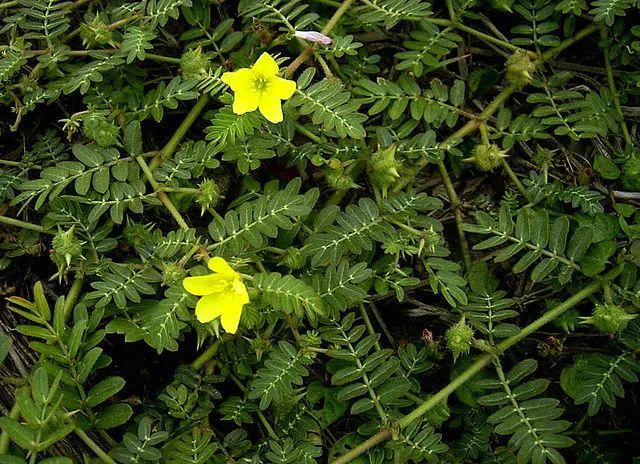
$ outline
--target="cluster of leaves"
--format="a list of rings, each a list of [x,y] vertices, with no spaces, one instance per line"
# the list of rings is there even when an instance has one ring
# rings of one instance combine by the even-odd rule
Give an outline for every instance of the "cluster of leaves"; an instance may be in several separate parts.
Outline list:
[[[636,139],[640,52],[636,0],[357,0],[304,2],[300,0],[171,0],[119,1],[17,0],[0,2],[0,152],[0,290],[17,325],[0,334],[0,361],[22,372],[2,381],[14,403],[0,419],[0,464],[93,462],[120,463],[386,463],[413,462],[544,464],[626,462],[638,457],[635,388],[640,374],[640,246],[640,150]],[[182,287],[184,277],[206,274],[206,259],[221,256],[241,275],[250,292],[237,335],[225,334],[218,320],[202,324],[195,316],[197,298]],[[283,105],[284,122],[272,125],[257,111],[236,115],[222,73],[251,66],[263,51],[273,56],[297,90]],[[11,340],[23,339],[36,362],[23,369]]]

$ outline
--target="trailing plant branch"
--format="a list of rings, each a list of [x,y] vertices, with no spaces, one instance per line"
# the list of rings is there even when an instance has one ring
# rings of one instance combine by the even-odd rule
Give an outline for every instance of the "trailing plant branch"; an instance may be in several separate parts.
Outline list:
[[[117,462],[113,459],[103,450],[99,447],[91,437],[83,430],[78,427],[74,428],[74,432],[94,453],[103,463],[110,464],[117,464]]]
[[[461,209],[461,204],[454,187],[443,160],[439,160],[437,165],[446,190],[451,203],[451,207],[453,211],[457,230],[460,243],[463,260],[466,269],[469,269],[471,265],[471,259],[469,247],[466,235],[463,229],[463,225],[464,221]]]
[[[0,223],[17,227],[25,229],[33,230],[42,233],[51,233],[46,231],[44,227],[24,221],[9,217],[5,216],[0,216]]]
[[[528,336],[555,319],[601,289],[604,283],[616,278],[622,271],[622,265],[618,265],[552,309],[546,312],[540,317],[522,329],[516,334],[504,340],[496,345],[491,352],[480,355],[470,366],[437,393],[427,399],[419,406],[410,413],[397,420],[397,427],[404,429],[415,420],[421,417],[443,401],[450,395],[490,364],[495,357],[500,355],[523,340]],[[346,464],[374,446],[387,440],[392,437],[392,429],[388,428],[383,429],[349,452],[333,460],[331,464]]]
[[[153,159],[149,165],[150,172],[152,172],[161,165],[164,160],[168,159],[173,155],[184,137],[206,106],[209,101],[209,95],[205,93],[201,96],[171,137],[164,147],[160,151],[157,156]]]
[[[608,85],[613,98],[614,104],[619,117],[619,121],[624,139],[627,147],[632,147],[633,143],[626,124],[626,119],[622,111],[621,103],[619,94],[615,84],[610,56],[609,48],[605,46],[606,47],[602,47],[603,51]],[[605,40],[607,36],[607,29],[602,25],[600,31],[602,40]]]

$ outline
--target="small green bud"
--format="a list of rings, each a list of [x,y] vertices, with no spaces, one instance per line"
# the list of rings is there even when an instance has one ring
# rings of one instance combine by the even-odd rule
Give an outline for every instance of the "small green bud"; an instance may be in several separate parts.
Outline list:
[[[289,247],[278,263],[292,270],[300,269],[304,266],[306,262],[306,258],[303,254],[299,248],[293,247]]]
[[[117,144],[118,142],[119,127],[114,122],[109,120],[101,114],[93,113],[83,120],[83,131],[86,136],[97,143],[100,147],[108,147]]]
[[[163,263],[163,283],[166,285],[177,284],[183,280],[187,275],[183,267],[175,263],[169,262],[171,263]]]
[[[624,330],[628,323],[637,316],[635,315],[628,314],[622,307],[611,304],[599,304],[595,306],[591,317],[583,318],[583,323],[592,325],[600,332],[608,334],[614,334],[623,330]]]
[[[555,151],[546,148],[538,147],[536,151],[533,156],[534,161],[540,168],[544,167],[549,166],[554,157]]]
[[[427,423],[437,428],[441,427],[447,420],[450,416],[450,409],[447,404],[446,400],[442,400],[425,414],[423,417],[426,422]],[[426,402],[434,395],[426,395],[424,399]]]
[[[321,338],[318,332],[314,330],[310,330],[303,334],[301,336],[298,342],[301,347],[308,347],[319,348],[322,342]]]
[[[210,68],[210,61],[204,54],[201,47],[197,47],[197,48],[189,50],[183,53],[180,60],[180,66],[182,77],[185,79],[194,79],[199,80],[206,76]]]
[[[94,16],[90,21],[82,23],[80,26],[80,35],[82,39],[83,45],[90,47],[102,46],[113,43],[113,38],[111,30],[109,28],[107,23],[101,20],[99,16]]]
[[[574,332],[576,327],[580,320],[579,312],[573,309],[571,309],[561,314],[559,317],[555,319],[554,324],[566,333]]]
[[[198,192],[195,198],[196,203],[200,205],[202,214],[208,208],[215,208],[223,197],[219,186],[217,182],[213,180],[206,180],[200,184]]]
[[[531,83],[536,66],[527,52],[523,51],[517,50],[507,59],[506,66],[506,79],[508,83],[516,86],[520,89]]]
[[[137,247],[143,244],[148,237],[151,233],[152,225],[144,225],[139,223],[129,222],[125,227],[123,231],[123,238],[126,244],[133,247]]]
[[[453,352],[454,362],[460,355],[468,353],[473,343],[474,330],[466,324],[465,317],[463,316],[458,323],[448,329],[445,336],[447,347]]]
[[[58,273],[62,276],[66,270],[79,260],[84,259],[82,252],[82,246],[85,242],[80,241],[74,234],[73,228],[72,228],[64,232],[61,230],[55,235],[52,241],[51,259],[56,265],[58,269]]]
[[[634,154],[624,163],[620,179],[623,187],[627,190],[636,191],[640,191],[640,155]]]
[[[398,169],[400,166],[395,157],[396,145],[391,145],[390,147],[379,150],[371,155],[367,165],[370,180],[373,186],[382,192],[383,197],[386,197],[388,189],[400,176]]]
[[[338,159],[332,159],[327,163],[329,167],[325,169],[325,180],[330,187],[336,190],[346,190],[360,187],[354,182],[353,178],[345,173],[344,165]]]
[[[422,243],[422,247],[427,250],[431,253],[434,253],[437,246],[441,243],[442,239],[441,234],[434,229],[432,225],[427,229],[423,230]]]
[[[473,161],[480,170],[487,172],[491,171],[501,164],[502,159],[506,157],[506,152],[494,144],[484,145],[486,144],[480,144],[475,146],[473,156],[469,161]]]

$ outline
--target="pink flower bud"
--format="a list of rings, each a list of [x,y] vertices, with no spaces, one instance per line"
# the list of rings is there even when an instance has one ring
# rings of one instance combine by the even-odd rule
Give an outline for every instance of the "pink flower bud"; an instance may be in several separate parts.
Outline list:
[[[324,45],[329,45],[333,42],[331,38],[319,32],[315,31],[296,31],[295,34],[296,37],[312,42],[317,43]]]

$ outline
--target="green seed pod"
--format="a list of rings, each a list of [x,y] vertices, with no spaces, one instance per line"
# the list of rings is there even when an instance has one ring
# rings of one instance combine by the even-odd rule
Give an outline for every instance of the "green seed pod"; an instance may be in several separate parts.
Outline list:
[[[84,242],[80,241],[74,234],[73,228],[72,228],[64,232],[61,230],[55,235],[52,241],[52,245],[51,258],[58,268],[59,273],[63,274],[63,271],[79,260],[84,258],[82,254],[82,246]]]
[[[203,213],[208,208],[215,208],[223,197],[222,197],[220,188],[218,184],[215,180],[206,180],[200,184],[198,192],[195,198],[196,203],[200,205]]]
[[[101,47],[107,44],[113,44],[113,37],[112,32],[109,28],[108,24],[98,16],[94,16],[91,20],[85,22],[80,25],[80,35],[82,39],[83,45],[88,46],[88,48],[97,47]]]
[[[474,153],[471,159],[480,170],[487,172],[491,171],[500,165],[502,159],[506,157],[506,152],[502,150],[495,144],[483,145],[485,144],[478,144],[474,149]]]
[[[89,138],[97,143],[100,147],[108,147],[117,144],[118,140],[119,128],[114,122],[109,120],[103,115],[93,113],[83,120],[83,133]]]
[[[437,428],[441,427],[447,420],[451,416],[450,410],[445,399],[441,401],[426,413],[423,418],[427,423]],[[424,397],[424,401],[428,401],[433,395],[427,395]]]
[[[286,252],[281,258],[278,263],[292,270],[302,269],[306,263],[306,258],[303,254],[299,248],[293,247],[288,247]]]
[[[536,151],[533,156],[533,161],[541,168],[545,167],[550,165],[551,161],[553,160],[555,151],[546,148],[538,147]]]
[[[180,266],[175,263],[169,262],[171,263],[163,263],[163,283],[166,285],[177,284],[183,280],[187,275],[183,267]]]
[[[554,324],[565,332],[568,333],[575,331],[575,326],[580,322],[580,317],[578,311],[572,309],[562,313],[556,320],[555,318]]]
[[[210,68],[210,63],[208,58],[204,54],[201,47],[197,47],[197,48],[189,50],[183,53],[180,60],[180,68],[183,79],[194,79],[199,80],[206,76]]]
[[[636,191],[640,191],[640,156],[636,155],[632,155],[623,165],[622,173],[620,179],[623,187],[627,190]]]
[[[303,334],[301,336],[298,343],[302,347],[309,347],[318,348],[322,345],[322,340],[318,332],[314,330],[310,330]]]
[[[531,83],[536,66],[527,52],[518,50],[511,55],[507,60],[506,65],[506,80],[509,84],[517,86],[520,89]]]
[[[142,225],[144,224],[129,222],[125,227],[123,231],[123,238],[126,244],[130,246],[135,247],[139,246],[144,243],[151,233],[151,225]]]
[[[340,161],[335,159],[333,159],[328,162],[328,166],[325,170],[325,180],[330,187],[336,190],[346,190],[358,187],[351,176],[345,174],[344,167]]]
[[[593,325],[596,329],[602,333],[610,334],[614,334],[623,330],[627,326],[628,322],[636,317],[635,315],[628,314],[622,307],[611,304],[599,304],[595,306],[591,317],[583,318],[583,323]]]
[[[441,234],[435,230],[432,225],[428,229],[423,230],[423,234],[422,238],[423,248],[427,250],[431,253],[434,253],[437,246],[441,244],[442,238]]]
[[[473,343],[474,330],[469,326],[466,323],[464,316],[463,316],[458,323],[448,329],[445,336],[447,347],[453,352],[454,362],[460,355],[468,353]]]
[[[388,189],[400,176],[398,169],[400,165],[395,159],[396,145],[391,145],[390,147],[379,150],[371,155],[367,167],[370,180],[373,186],[382,192],[383,197],[386,197]]]

